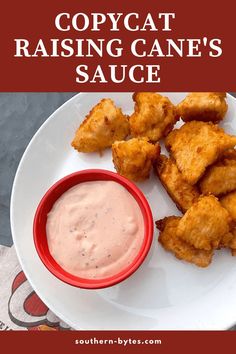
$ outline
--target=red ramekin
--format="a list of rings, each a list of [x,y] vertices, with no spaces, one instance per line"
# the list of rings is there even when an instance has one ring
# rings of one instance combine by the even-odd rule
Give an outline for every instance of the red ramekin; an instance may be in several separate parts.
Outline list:
[[[144,195],[134,183],[116,173],[107,170],[97,169],[89,169],[76,172],[66,176],[54,184],[45,194],[41,200],[37,208],[34,219],[33,228],[34,241],[37,252],[41,260],[50,272],[59,279],[64,282],[73,286],[88,289],[98,289],[108,287],[116,284],[126,279],[138,269],[146,257],[151,245],[153,237],[153,219],[150,207]],[[57,199],[65,192],[72,187],[82,182],[93,181],[97,181],[98,180],[109,180],[114,181],[124,186],[129,193],[135,198],[141,210],[144,221],[144,237],[142,245],[138,254],[132,263],[115,275],[113,276],[102,279],[86,279],[75,276],[65,271],[54,259],[50,254],[47,242],[46,228],[47,216]]]

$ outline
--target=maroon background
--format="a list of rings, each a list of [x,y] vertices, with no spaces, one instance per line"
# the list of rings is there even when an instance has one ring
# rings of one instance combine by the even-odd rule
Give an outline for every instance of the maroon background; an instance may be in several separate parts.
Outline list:
[[[83,332],[77,332],[73,331],[67,332],[24,332],[10,331],[0,333],[1,341],[1,348],[4,348],[7,353],[21,352],[25,354],[30,353],[64,353],[94,353],[113,354],[125,352],[126,353],[144,353],[173,354],[177,353],[186,354],[212,353],[216,354],[220,354],[234,351],[235,343],[235,332],[191,332],[183,331],[179,332],[175,331],[128,331],[124,332],[118,331],[114,332],[104,331],[100,332],[96,331]],[[133,339],[161,339],[162,345],[128,345],[125,347],[121,345],[74,345],[75,339],[89,339],[95,337],[98,339],[117,339],[117,337],[124,339],[132,338]]]
[[[63,1],[50,1],[46,0],[34,1],[25,0],[17,1],[10,0],[1,3],[0,36],[0,49],[1,53],[0,66],[0,91],[133,91],[137,90],[188,91],[236,91],[235,58],[235,33],[232,33],[235,21],[235,0],[229,0],[224,3],[220,3],[212,0],[185,1],[181,0],[143,1],[138,0],[134,1],[122,0],[117,1],[97,0],[75,1],[71,0]],[[111,32],[105,28],[99,32],[77,32],[73,30],[69,32],[59,32],[54,25],[55,16],[61,12],[68,12],[74,14],[78,12],[84,12],[88,14],[92,12],[139,12],[144,20],[148,11],[154,15],[160,12],[176,12],[176,19],[172,21],[172,32],[130,32],[123,30],[119,32]],[[124,54],[122,58],[110,58],[107,54],[102,59],[96,58],[14,58],[15,48],[14,38],[25,38],[36,44],[40,37],[46,42],[51,38],[122,38],[124,45]],[[137,38],[157,38],[161,41],[165,38],[202,38],[203,36],[222,39],[223,55],[218,58],[211,58],[205,55],[201,58],[135,58],[128,50],[131,41]],[[161,64],[161,84],[135,84],[129,81],[128,76],[125,83],[117,84],[110,82],[106,84],[79,84],[75,82],[76,74],[75,69],[78,64],[87,64],[93,73],[95,66],[102,62],[104,67],[109,64]]]

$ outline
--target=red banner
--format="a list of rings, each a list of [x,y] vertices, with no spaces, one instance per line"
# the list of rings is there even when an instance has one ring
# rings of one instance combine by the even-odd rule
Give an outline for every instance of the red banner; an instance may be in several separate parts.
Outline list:
[[[31,353],[42,353],[52,351],[58,354],[67,352],[71,354],[76,353],[97,353],[102,352],[103,354],[116,353],[147,353],[172,354],[170,353],[195,354],[213,352],[216,354],[224,352],[231,352],[235,345],[235,332],[188,332],[184,331],[180,332],[152,331],[129,331],[111,332],[107,331],[101,332],[96,331],[84,332],[71,331],[62,333],[60,332],[2,332],[1,337],[1,347],[6,348],[9,353],[22,351],[26,354]]]
[[[170,0],[160,1],[126,1],[109,2],[105,0],[69,1],[45,1],[35,2],[27,0],[13,2],[9,1],[2,4],[0,25],[1,45],[0,91],[137,91],[142,87],[142,91],[236,91],[235,68],[235,59],[233,43],[234,35],[232,31],[235,20],[235,1],[230,0],[220,6],[214,0],[191,2]]]

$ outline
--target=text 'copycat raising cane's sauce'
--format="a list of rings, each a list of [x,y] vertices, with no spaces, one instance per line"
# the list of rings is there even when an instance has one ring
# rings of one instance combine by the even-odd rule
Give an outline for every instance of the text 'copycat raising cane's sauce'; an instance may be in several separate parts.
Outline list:
[[[48,244],[50,253],[61,267],[68,272],[79,277],[90,279],[97,279],[115,275],[124,269],[132,262],[139,252],[144,238],[144,223],[142,213],[134,197],[122,186],[118,183],[111,181],[92,181],[82,183],[75,186],[66,191],[55,203],[52,209],[48,215],[46,228]]]

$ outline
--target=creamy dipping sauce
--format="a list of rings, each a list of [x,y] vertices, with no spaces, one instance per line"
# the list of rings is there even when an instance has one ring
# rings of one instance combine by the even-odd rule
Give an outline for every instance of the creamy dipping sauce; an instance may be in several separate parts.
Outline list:
[[[135,258],[139,252],[144,238],[144,222],[142,213],[135,199],[123,186],[113,181],[92,181],[78,184],[67,191],[55,202],[52,209],[48,215],[46,228],[49,251],[58,264],[65,270],[70,273],[79,277],[90,279],[96,278],[97,279],[112,276],[118,273],[128,266]]]

